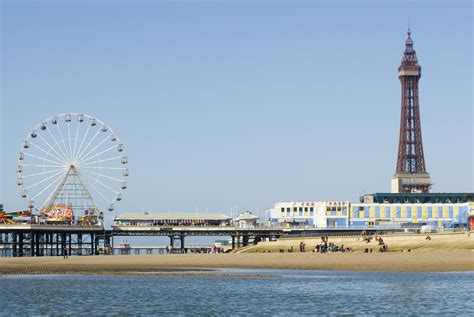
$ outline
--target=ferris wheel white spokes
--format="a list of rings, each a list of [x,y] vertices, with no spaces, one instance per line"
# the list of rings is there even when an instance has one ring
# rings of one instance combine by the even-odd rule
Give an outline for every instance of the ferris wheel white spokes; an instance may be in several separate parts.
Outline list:
[[[124,147],[110,127],[100,120],[81,113],[71,113],[54,116],[42,122],[29,133],[24,141],[18,158],[17,173],[17,185],[21,187],[21,197],[29,198],[29,206],[40,209],[43,213],[53,217],[54,210],[62,210],[74,215],[72,219],[79,217],[83,220],[85,216],[96,215],[103,209],[114,210],[113,202],[122,200],[122,193],[127,187],[125,179],[129,174],[127,166],[129,160],[124,153]]]

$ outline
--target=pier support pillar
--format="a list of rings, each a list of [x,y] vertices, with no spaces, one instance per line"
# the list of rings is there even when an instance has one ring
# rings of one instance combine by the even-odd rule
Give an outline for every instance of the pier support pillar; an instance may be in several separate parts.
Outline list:
[[[18,251],[18,256],[21,257],[24,255],[24,241],[23,237],[24,237],[23,233],[19,233],[18,236],[18,242],[19,246]]]
[[[185,249],[185,235],[183,234],[181,235],[180,236],[180,243],[181,245],[180,244],[181,253],[184,253]]]
[[[100,243],[99,239],[100,239],[98,235],[96,235],[95,238],[95,244],[94,242],[95,246],[94,253],[95,255],[99,255],[99,249]]]
[[[68,254],[67,251],[67,235],[64,233],[62,233],[61,236],[61,255],[64,256]]]
[[[110,254],[111,246],[111,237],[109,235],[105,235],[104,238],[104,254],[106,255],[110,255],[111,253]]]
[[[243,235],[242,243],[244,247],[248,246],[249,239],[249,235]]]
[[[78,255],[82,255],[83,248],[82,243],[82,233],[78,233],[77,236],[77,243],[78,251]]]
[[[59,233],[56,233],[55,236],[56,253],[56,256],[60,256],[59,247],[59,239],[60,241],[59,235],[60,237]]]
[[[71,256],[72,254],[72,234],[69,234],[68,249],[68,255]]]
[[[29,233],[30,242],[29,249],[29,253],[28,255],[32,257],[35,256],[35,249],[36,251],[35,244],[35,234],[32,232]]]
[[[18,244],[17,246],[18,241],[18,237],[17,233],[13,233],[12,236],[12,252],[13,257],[17,257],[18,255]]]
[[[236,239],[235,235],[230,236],[232,237],[232,249],[235,249],[235,237]]]
[[[44,239],[43,234],[39,233],[34,234],[37,236],[35,237],[36,243],[36,256],[43,256],[44,254]]]

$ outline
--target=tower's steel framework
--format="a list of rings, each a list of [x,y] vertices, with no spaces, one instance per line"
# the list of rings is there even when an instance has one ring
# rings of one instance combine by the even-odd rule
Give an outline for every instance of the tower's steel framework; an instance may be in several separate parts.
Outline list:
[[[417,192],[428,193],[431,185],[430,177],[426,170],[422,141],[420,117],[418,87],[418,83],[421,76],[421,67],[418,63],[416,52],[413,47],[413,43],[410,30],[408,30],[408,36],[405,49],[400,66],[398,69],[398,75],[402,86],[400,133],[398,155],[396,173],[392,180],[392,192],[399,193],[406,193]]]

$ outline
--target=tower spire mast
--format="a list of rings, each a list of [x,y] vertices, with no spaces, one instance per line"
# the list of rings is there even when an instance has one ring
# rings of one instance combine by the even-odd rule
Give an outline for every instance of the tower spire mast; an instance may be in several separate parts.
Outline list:
[[[398,76],[401,83],[401,109],[400,134],[396,173],[392,180],[392,192],[397,193],[408,193],[417,192],[428,193],[431,185],[431,179],[426,169],[422,141],[421,127],[419,105],[419,96],[418,83],[421,76],[421,67],[418,63],[416,52],[413,47],[413,41],[411,37],[411,31],[408,26],[407,36],[405,47],[400,67],[398,69]]]

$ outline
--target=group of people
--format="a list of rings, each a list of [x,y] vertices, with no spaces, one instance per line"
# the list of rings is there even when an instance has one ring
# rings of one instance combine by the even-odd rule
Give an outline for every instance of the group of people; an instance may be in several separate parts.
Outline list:
[[[312,252],[324,253],[329,252],[353,252],[353,249],[348,247],[346,248],[345,249],[344,245],[339,246],[333,243],[328,241],[328,236],[322,236],[321,238],[322,242],[321,243],[316,245]],[[300,241],[299,246],[299,251],[303,253],[306,252],[306,245],[304,241]],[[292,246],[288,248],[286,252],[290,253],[294,252],[294,247]],[[279,250],[280,253],[285,253],[285,249],[282,245]]]
[[[305,252],[306,250],[305,251],[306,244],[302,241],[300,241],[299,247],[299,251],[301,252]],[[289,253],[293,253],[294,251],[294,249],[292,245],[291,247],[287,249],[288,254]],[[285,251],[284,247],[280,247],[279,251],[280,253],[284,253]]]
[[[343,244],[339,247],[336,243],[329,242],[328,236],[322,236],[321,238],[322,242],[315,247],[313,251],[314,252],[322,253],[331,252],[353,252],[353,249],[349,247],[345,248]]]
[[[225,253],[224,247],[213,245],[213,247],[193,248],[185,248],[183,249],[179,248],[175,248],[168,245],[167,247],[166,245],[166,252],[167,254],[178,253],[203,253],[210,254],[221,253]]]
[[[363,242],[364,241],[367,243],[369,243],[373,240],[378,243],[378,251],[381,252],[387,252],[388,250],[388,246],[380,236],[376,235],[372,236],[368,236],[363,238]],[[372,253],[373,249],[371,248],[365,248],[364,251],[364,253]]]

